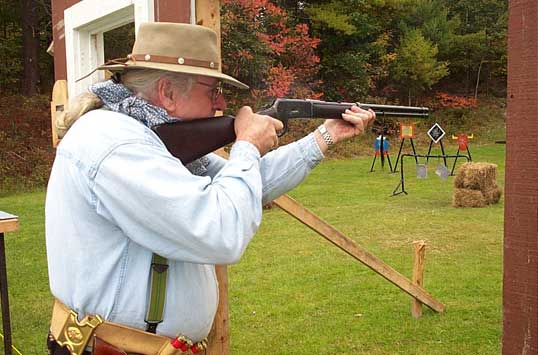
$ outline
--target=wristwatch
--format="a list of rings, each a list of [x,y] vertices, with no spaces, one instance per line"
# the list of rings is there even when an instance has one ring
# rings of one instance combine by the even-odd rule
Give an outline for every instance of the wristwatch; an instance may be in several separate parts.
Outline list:
[[[334,144],[334,141],[332,137],[326,128],[322,123],[321,125],[317,127],[317,129],[321,135],[327,146],[330,146]]]

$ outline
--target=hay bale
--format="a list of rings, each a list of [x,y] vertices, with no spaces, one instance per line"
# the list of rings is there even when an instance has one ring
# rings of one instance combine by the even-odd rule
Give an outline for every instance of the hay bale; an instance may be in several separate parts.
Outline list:
[[[457,188],[480,190],[484,191],[496,186],[496,179],[497,165],[489,163],[476,163],[470,162],[464,164],[459,168],[453,185]]]
[[[453,207],[486,207],[487,203],[486,199],[480,190],[461,188],[454,188]]]
[[[487,204],[494,204],[498,203],[502,194],[502,190],[496,185],[490,188],[485,190],[482,192],[486,200]]]
[[[456,175],[454,179],[454,187],[457,188],[464,188],[464,183],[463,178],[464,180],[463,166],[457,170]]]

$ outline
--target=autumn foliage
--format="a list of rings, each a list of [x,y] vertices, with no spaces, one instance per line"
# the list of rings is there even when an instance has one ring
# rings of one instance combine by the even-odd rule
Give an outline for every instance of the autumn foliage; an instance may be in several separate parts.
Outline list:
[[[221,14],[223,62],[224,71],[230,73],[249,85],[251,89],[249,93],[231,93],[229,102],[232,107],[244,104],[248,104],[258,107],[268,98],[286,97],[319,98],[323,95],[315,91],[320,84],[317,78],[319,59],[315,52],[320,40],[310,36],[308,26],[303,23],[294,23],[285,10],[267,0],[243,1],[224,0]]]
[[[439,92],[435,94],[436,101],[435,105],[439,108],[459,108],[464,109],[473,108],[477,107],[478,103],[476,97],[467,97],[463,96],[453,95],[443,92]]]

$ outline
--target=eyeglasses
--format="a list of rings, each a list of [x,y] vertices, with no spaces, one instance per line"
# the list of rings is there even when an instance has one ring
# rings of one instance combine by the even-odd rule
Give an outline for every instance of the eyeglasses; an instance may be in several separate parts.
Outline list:
[[[223,93],[223,91],[222,82],[218,81],[216,85],[211,85],[203,82],[197,81],[195,82],[198,84],[211,88],[211,92],[210,90],[212,102],[216,102],[220,97]]]

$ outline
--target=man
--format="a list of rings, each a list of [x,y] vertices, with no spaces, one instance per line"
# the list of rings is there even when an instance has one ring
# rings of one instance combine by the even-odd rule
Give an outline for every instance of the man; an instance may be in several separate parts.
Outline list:
[[[221,81],[244,89],[248,86],[218,71],[217,38],[215,32],[200,26],[166,23],[141,24],[129,61],[102,67],[116,72],[115,79],[93,85],[90,94],[83,96],[68,109],[63,124],[67,132],[59,146],[49,182],[46,203],[46,240],[51,290],[57,301],[54,308],[49,346],[56,355],[68,349],[73,353],[92,347],[98,355],[102,346],[111,346],[120,351],[145,354],[172,354],[184,351],[197,352],[203,350],[218,305],[218,288],[214,268],[214,264],[231,264],[238,261],[260,224],[263,205],[296,186],[322,158],[329,145],[362,132],[375,113],[354,107],[343,115],[343,120],[327,120],[322,127],[301,140],[269,152],[278,142],[276,131],[283,128],[281,122],[270,117],[256,114],[247,106],[238,110],[234,124],[237,138],[227,161],[212,154],[186,165],[172,156],[151,129],[154,125],[175,120],[191,120],[213,116],[216,111],[226,109],[226,104],[218,85]],[[95,335],[95,342],[90,341],[90,334]]]

